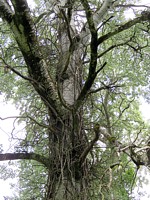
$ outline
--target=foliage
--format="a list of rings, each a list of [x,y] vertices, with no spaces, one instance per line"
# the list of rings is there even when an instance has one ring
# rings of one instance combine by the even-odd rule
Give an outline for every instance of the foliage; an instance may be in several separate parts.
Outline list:
[[[61,199],[87,199],[132,199],[132,191],[136,184],[136,176],[140,166],[148,166],[148,157],[145,152],[150,148],[147,144],[149,137],[149,125],[143,121],[139,108],[139,99],[141,95],[149,99],[148,94],[150,69],[149,68],[149,22],[150,14],[149,10],[142,11],[146,6],[138,7],[134,1],[86,1],[65,1],[53,3],[47,0],[35,1],[35,8],[29,11],[25,0],[13,1],[9,8],[7,3],[0,0],[0,15],[3,20],[0,23],[0,34],[1,38],[0,59],[1,66],[0,71],[0,90],[5,96],[6,101],[13,100],[16,108],[20,110],[20,115],[14,119],[18,124],[23,125],[22,136],[17,136],[18,142],[14,148],[14,154],[0,154],[0,160],[9,160],[20,159],[19,166],[19,181],[17,186],[19,191],[19,197],[13,199]],[[134,19],[130,19],[126,16],[129,8],[134,9],[135,14]]]

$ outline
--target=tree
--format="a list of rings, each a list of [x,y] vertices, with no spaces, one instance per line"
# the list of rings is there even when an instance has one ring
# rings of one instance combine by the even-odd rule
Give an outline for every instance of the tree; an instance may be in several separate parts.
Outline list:
[[[147,166],[148,160],[145,155],[149,147],[146,143],[148,139],[148,131],[140,115],[138,105],[138,99],[144,87],[148,84],[149,74],[148,64],[149,60],[149,27],[150,13],[146,5],[139,6],[129,1],[93,1],[88,0],[76,1],[72,0],[60,1],[37,1],[37,6],[32,12],[28,6],[26,0],[14,0],[8,1],[0,0],[1,32],[2,43],[1,48],[1,74],[2,78],[1,91],[6,93],[6,98],[13,99],[21,112],[19,116],[13,118],[25,122],[25,138],[18,144],[14,153],[0,154],[0,160],[29,160],[21,161],[20,186],[24,187],[25,192],[20,194],[22,199],[105,199],[131,198],[130,193],[134,185],[135,173],[141,165]],[[134,19],[125,18],[125,11],[130,8],[142,8],[136,11]],[[23,177],[29,179],[24,181]],[[145,140],[141,139],[144,135]]]

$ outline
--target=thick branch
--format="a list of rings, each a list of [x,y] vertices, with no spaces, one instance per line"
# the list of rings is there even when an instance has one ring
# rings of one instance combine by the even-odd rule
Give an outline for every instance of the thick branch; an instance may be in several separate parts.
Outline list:
[[[94,24],[93,17],[90,7],[87,1],[88,0],[86,0],[81,1],[81,2],[85,10],[86,14],[86,16],[88,23],[91,35],[90,49],[91,53],[90,54],[90,58],[89,71],[87,79],[81,92],[79,95],[77,100],[75,104],[75,109],[77,110],[79,108],[91,87],[96,77],[97,73],[96,74],[97,58],[97,31]]]
[[[58,101],[58,97],[55,85],[52,78],[48,72],[48,68],[46,62],[43,58],[42,54],[40,50],[40,46],[38,41],[32,18],[30,14],[30,11],[28,6],[26,0],[13,0],[12,2],[14,9],[15,13],[13,16],[12,14],[7,3],[5,3],[1,0],[0,1],[0,15],[8,24],[10,28],[10,29],[13,33],[16,41],[22,53],[28,68],[29,77],[30,81],[32,79],[37,81],[31,81],[31,83],[34,87],[35,89],[41,97],[44,102],[51,110],[56,115],[58,115],[57,105]],[[55,107],[55,113],[54,111],[53,107],[54,109]]]
[[[5,2],[2,0],[0,0],[0,17],[2,17],[2,18],[10,23],[12,21],[13,13],[10,7],[7,2],[6,0]]]
[[[139,7],[150,8],[150,6],[143,5],[141,4],[142,5],[138,4],[140,5],[130,4],[122,5],[124,4],[119,4],[114,7],[117,7],[122,8],[120,7],[127,8],[137,7],[135,8]]]
[[[22,12],[26,12],[27,8],[28,10],[28,5],[26,0],[11,0],[12,3],[15,10],[16,15],[17,13],[20,14]]]
[[[98,45],[102,43],[106,40],[112,37],[113,36],[117,35],[117,34],[130,28],[138,23],[142,23],[141,22],[150,20],[150,12],[146,12],[141,15],[141,16],[134,19],[128,22],[123,25],[119,26],[117,29],[112,32],[107,33],[107,34],[102,36],[99,38],[97,43]]]
[[[121,85],[113,85],[109,84],[111,85],[106,85],[97,89],[93,90],[90,90],[88,94],[91,94],[96,93],[103,90],[109,90],[110,88],[110,90],[115,88],[119,88],[123,86]]]
[[[46,167],[48,168],[49,166],[49,159],[45,157],[35,153],[7,153],[3,154],[0,154],[0,161],[13,160],[34,160],[42,164]]]
[[[98,73],[104,68],[107,63],[105,62],[96,72],[96,68],[97,62],[94,69],[94,72],[93,70],[92,66],[93,68],[92,62],[90,62],[89,73],[86,81],[82,90],[81,91],[81,92],[77,100],[75,105],[75,109],[78,109],[82,103],[82,102],[85,98],[88,93],[91,93],[89,92],[92,85]],[[97,53],[96,54],[97,56]],[[91,57],[92,59],[92,56]]]
[[[105,14],[106,16],[106,14],[110,8],[111,6],[114,2],[113,0],[105,0],[103,4],[99,10],[97,12],[96,10],[96,14],[95,12],[93,19],[94,17],[94,22],[97,27],[101,22],[104,16]]]
[[[96,32],[95,25],[94,23],[92,11],[89,5],[87,0],[82,0],[81,2],[85,10],[87,20],[88,24],[91,34],[91,35]]]

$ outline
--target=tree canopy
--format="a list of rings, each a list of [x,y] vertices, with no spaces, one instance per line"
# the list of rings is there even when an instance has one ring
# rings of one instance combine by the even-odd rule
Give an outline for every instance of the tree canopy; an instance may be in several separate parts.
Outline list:
[[[43,0],[34,0],[35,8],[29,8],[27,0],[0,0],[0,91],[5,97],[5,101],[11,100],[20,112],[19,116],[9,116],[3,119],[0,112],[0,120],[14,119],[14,129],[10,131],[12,139],[18,139],[14,147],[14,152],[0,153],[0,161],[11,160],[19,160],[18,165],[19,171],[18,194],[10,199],[28,200],[35,199],[77,200],[116,199],[134,199],[133,190],[136,185],[138,171],[142,165],[149,169],[150,163],[150,148],[149,125],[142,118],[139,108],[141,95],[149,101],[150,73],[150,6],[141,4],[137,1],[130,0],[126,1],[96,0],[65,0],[61,1]],[[14,131],[16,124],[23,124],[22,132],[17,135]],[[128,14],[132,11],[132,15]]]

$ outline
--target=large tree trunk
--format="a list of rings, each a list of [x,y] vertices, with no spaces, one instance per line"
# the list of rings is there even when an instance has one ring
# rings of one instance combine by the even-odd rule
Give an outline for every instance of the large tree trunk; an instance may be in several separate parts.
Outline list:
[[[85,188],[85,182],[84,178],[85,174],[85,164],[81,161],[80,157],[86,146],[82,119],[83,112],[81,107],[76,113],[72,107],[77,99],[80,92],[82,88],[82,63],[83,49],[82,45],[77,36],[78,34],[71,16],[68,18],[67,14],[63,8],[63,10],[59,9],[57,14],[58,18],[60,15],[64,17],[59,19],[59,30],[58,39],[60,46],[59,55],[59,59],[58,63],[56,76],[58,85],[58,90],[59,96],[64,105],[63,114],[60,122],[58,118],[53,120],[53,124],[49,124],[57,131],[54,133],[49,132],[49,146],[50,150],[49,155],[52,162],[49,171],[48,190],[46,199],[80,199],[81,195],[84,200],[83,188]]]
[[[47,192],[46,199],[60,199],[60,195],[62,199],[80,199],[77,198],[82,191],[82,182],[84,175],[85,165],[80,161],[80,157],[85,147],[82,130],[83,131],[82,125],[82,121],[79,120],[80,115],[73,119],[72,113],[66,110],[66,114],[62,120],[63,121],[53,121],[53,126],[56,131],[55,132],[49,131],[49,161],[50,159],[49,173],[47,187]],[[49,125],[52,127],[52,124]]]

